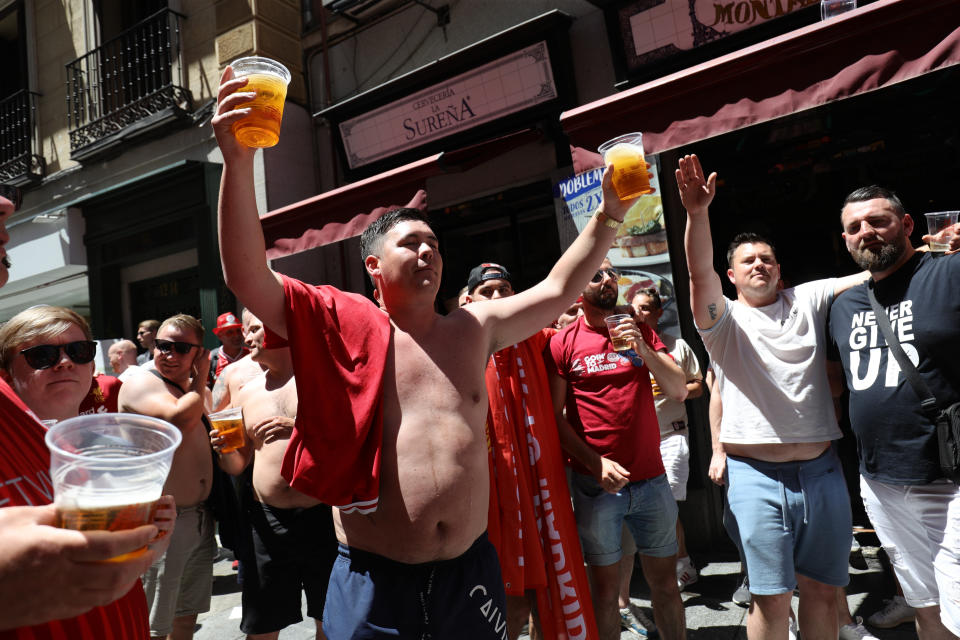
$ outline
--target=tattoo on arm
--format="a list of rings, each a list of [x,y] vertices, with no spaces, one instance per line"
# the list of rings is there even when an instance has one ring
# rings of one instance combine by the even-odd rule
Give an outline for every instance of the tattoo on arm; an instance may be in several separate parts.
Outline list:
[[[717,317],[717,305],[713,303],[710,303],[707,308],[710,315],[711,320],[715,320]]]
[[[216,381],[212,391],[212,397],[213,407],[215,408],[219,407],[224,395],[226,391],[226,386],[224,380],[225,376],[221,376]]]

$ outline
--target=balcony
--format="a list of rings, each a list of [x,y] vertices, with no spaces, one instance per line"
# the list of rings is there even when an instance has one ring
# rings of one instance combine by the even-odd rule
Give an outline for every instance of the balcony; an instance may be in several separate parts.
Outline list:
[[[134,139],[159,134],[174,126],[189,123],[192,106],[192,94],[185,88],[180,23],[184,16],[170,9],[162,9],[96,49],[66,65],[68,122],[72,160],[83,161],[118,152],[120,146]]]
[[[44,176],[45,162],[40,152],[36,124],[36,101],[37,95],[24,89],[0,101],[0,182],[22,186],[39,180]]]

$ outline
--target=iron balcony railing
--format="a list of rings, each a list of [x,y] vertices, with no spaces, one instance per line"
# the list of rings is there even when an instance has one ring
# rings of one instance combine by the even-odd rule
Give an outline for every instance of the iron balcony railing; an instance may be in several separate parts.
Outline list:
[[[144,120],[167,111],[187,112],[192,108],[190,92],[185,88],[181,36],[181,14],[164,8],[96,49],[66,65],[67,75],[67,104],[71,151],[82,149]]]
[[[25,90],[21,90],[0,101],[0,182],[19,184],[42,178],[45,168],[45,163],[40,151],[36,118],[36,99],[38,94]]]

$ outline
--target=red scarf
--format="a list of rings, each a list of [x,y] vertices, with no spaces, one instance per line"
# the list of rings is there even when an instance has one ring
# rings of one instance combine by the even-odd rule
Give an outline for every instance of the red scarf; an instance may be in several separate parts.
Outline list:
[[[519,596],[527,589],[536,590],[538,610],[545,638],[592,640],[598,637],[589,589],[566,479],[547,377],[541,354],[550,337],[546,330],[520,343],[497,352],[487,364],[486,379],[490,407],[488,425],[491,477],[488,535],[498,552],[506,593]]]

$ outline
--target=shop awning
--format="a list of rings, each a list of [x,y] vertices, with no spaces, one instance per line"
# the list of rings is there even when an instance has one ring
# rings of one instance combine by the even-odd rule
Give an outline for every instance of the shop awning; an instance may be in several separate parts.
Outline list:
[[[433,176],[469,169],[521,145],[540,139],[542,135],[538,129],[528,129],[452,151],[444,151],[386,172],[349,184],[270,212],[261,218],[265,236],[268,259],[275,259],[349,238],[358,235],[374,220],[390,209],[400,206],[409,206],[426,210],[426,179]]]
[[[643,131],[646,152],[660,152],[866,92],[877,90],[960,62],[960,3],[956,0],[881,0],[846,14],[806,27],[563,113],[561,123],[574,144],[594,149],[602,142],[626,131]],[[890,113],[891,126],[896,126],[897,113]]]

